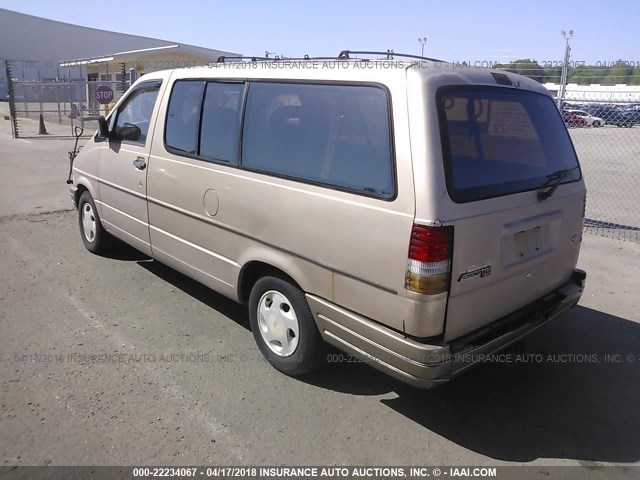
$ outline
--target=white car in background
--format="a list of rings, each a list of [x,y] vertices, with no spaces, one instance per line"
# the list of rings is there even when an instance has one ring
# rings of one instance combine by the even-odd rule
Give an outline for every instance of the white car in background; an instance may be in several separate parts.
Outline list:
[[[600,127],[606,125],[606,122],[602,118],[594,116],[582,110],[566,110],[567,112],[572,113],[580,117],[586,122],[586,126],[591,127]]]

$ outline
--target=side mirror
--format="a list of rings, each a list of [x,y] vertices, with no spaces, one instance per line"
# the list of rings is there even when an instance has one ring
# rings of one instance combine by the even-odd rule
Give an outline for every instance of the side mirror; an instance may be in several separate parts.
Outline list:
[[[116,133],[117,137],[122,140],[128,140],[135,141],[139,139],[141,135],[141,131],[139,127],[130,123],[126,123],[122,126],[117,128]]]
[[[104,116],[100,116],[98,119],[99,131],[99,135],[104,138],[109,138],[110,134],[108,124]]]

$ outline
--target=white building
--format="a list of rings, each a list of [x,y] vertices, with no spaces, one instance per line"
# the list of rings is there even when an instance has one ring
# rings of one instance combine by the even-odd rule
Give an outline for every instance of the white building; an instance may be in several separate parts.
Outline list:
[[[587,102],[592,101],[611,103],[640,103],[640,86],[631,86],[624,84],[620,84],[612,86],[606,86],[598,84],[584,85],[570,84],[566,85],[565,96],[565,101]],[[545,83],[544,86],[556,97],[560,88],[560,84],[550,83]]]

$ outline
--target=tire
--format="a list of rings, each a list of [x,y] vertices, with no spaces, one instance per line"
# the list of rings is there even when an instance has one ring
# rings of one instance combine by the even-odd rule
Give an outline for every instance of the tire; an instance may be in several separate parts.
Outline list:
[[[261,352],[273,367],[289,376],[301,376],[318,368],[326,358],[326,349],[304,294],[298,287],[277,276],[265,276],[257,281],[250,292],[249,309],[251,328],[256,342]]]
[[[91,252],[95,254],[100,254],[108,252],[113,247],[113,237],[103,228],[94,202],[89,192],[85,190],[82,194],[78,203],[78,215],[81,237],[86,248]]]
[[[592,126],[595,128],[599,128],[601,126],[601,122],[599,121],[594,121]]]

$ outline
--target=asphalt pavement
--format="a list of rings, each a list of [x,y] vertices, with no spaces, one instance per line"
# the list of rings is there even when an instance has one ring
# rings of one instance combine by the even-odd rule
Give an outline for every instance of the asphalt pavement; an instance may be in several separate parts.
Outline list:
[[[11,139],[3,125],[0,137],[0,428],[0,465],[257,465],[501,465],[506,464],[567,465],[638,464],[640,460],[640,416],[637,409],[640,384],[640,244],[586,235],[579,264],[589,273],[587,290],[579,306],[529,337],[500,362],[483,364],[443,387],[425,391],[404,385],[361,363],[338,361],[303,379],[288,378],[270,367],[261,357],[250,332],[247,309],[123,245],[107,257],[94,256],[84,249],[66,186],[67,158],[73,140],[34,140],[28,143]],[[632,478],[632,473],[622,471],[619,478]]]

